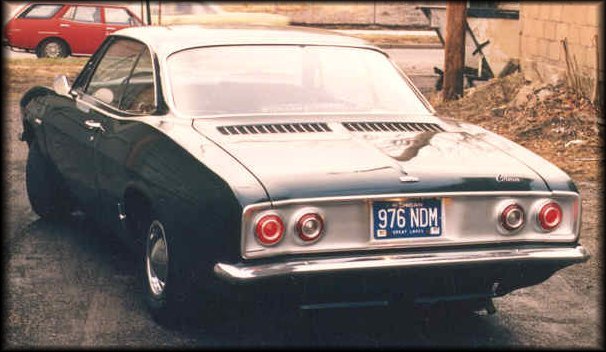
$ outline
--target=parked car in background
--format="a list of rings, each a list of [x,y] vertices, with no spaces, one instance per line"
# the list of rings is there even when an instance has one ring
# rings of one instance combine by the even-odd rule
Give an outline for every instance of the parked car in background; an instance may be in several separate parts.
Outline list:
[[[30,146],[25,175],[32,210],[45,219],[58,218],[78,208],[123,238],[142,258],[140,266],[145,285],[145,298],[154,316],[163,322],[190,311],[194,303],[210,310],[228,302],[287,304],[308,309],[346,306],[455,301],[468,308],[489,307],[492,298],[542,282],[563,267],[588,260],[589,255],[579,242],[581,218],[580,194],[569,176],[549,162],[517,144],[475,125],[438,118],[427,101],[382,50],[358,39],[318,30],[292,28],[178,25],[131,28],[110,35],[71,85],[65,76],[58,76],[53,88],[33,87],[20,101],[24,129],[21,138]]]
[[[2,43],[9,46],[13,49],[35,53],[39,57],[59,58],[68,56],[91,55],[110,33],[127,27],[143,25],[141,20],[127,8],[106,3],[101,4],[87,3],[51,3],[31,3],[24,6],[5,24]]]

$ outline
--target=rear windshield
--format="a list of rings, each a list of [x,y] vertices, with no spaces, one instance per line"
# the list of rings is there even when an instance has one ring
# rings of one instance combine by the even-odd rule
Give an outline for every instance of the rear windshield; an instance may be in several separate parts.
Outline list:
[[[428,110],[394,66],[382,53],[369,49],[325,46],[263,45],[243,45],[191,49],[171,55],[168,59],[168,70],[174,104],[179,112],[190,115],[265,113],[289,113],[380,112],[416,114],[427,114]]]
[[[53,17],[61,8],[64,5],[53,5],[47,4],[45,5],[41,4],[39,5],[34,5],[30,7],[19,16],[20,18],[37,19],[45,19]]]

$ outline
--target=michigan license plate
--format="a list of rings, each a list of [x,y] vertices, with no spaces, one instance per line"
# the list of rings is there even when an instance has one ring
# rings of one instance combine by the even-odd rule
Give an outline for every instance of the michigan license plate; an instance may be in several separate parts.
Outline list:
[[[425,237],[437,237],[441,235],[442,231],[442,204],[441,199],[433,198],[423,198],[419,199],[409,199],[398,201],[374,201],[372,204],[371,225],[372,223],[372,235],[375,240],[381,240],[402,238]]]

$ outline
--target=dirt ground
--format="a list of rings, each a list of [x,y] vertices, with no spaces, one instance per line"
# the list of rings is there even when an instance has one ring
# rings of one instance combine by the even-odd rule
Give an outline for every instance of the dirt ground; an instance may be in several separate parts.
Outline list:
[[[88,238],[87,230],[80,227],[52,226],[38,220],[31,210],[25,194],[24,171],[27,146],[17,139],[20,128],[18,101],[22,94],[33,85],[51,85],[55,74],[67,72],[72,81],[88,59],[72,58],[65,60],[18,59],[9,61],[4,72],[4,90],[5,196],[4,264],[10,263],[7,272],[8,310],[5,315],[5,338],[12,347],[35,346],[165,346],[268,345],[267,341],[277,341],[282,345],[312,345],[401,346],[407,344],[427,346],[514,346],[603,348],[602,329],[602,284],[603,263],[601,247],[603,206],[601,168],[603,134],[598,112],[585,100],[577,97],[562,86],[539,86],[526,83],[519,74],[494,81],[468,92],[464,99],[442,104],[436,94],[428,95],[438,114],[477,124],[522,144],[570,173],[581,191],[583,211],[581,242],[593,256],[588,262],[564,269],[541,285],[519,290],[495,302],[499,313],[492,316],[481,316],[462,323],[457,319],[448,320],[428,335],[409,331],[416,326],[403,322],[404,333],[380,315],[372,312],[364,318],[356,310],[346,319],[340,314],[321,313],[312,336],[299,336],[293,328],[289,334],[281,334],[276,326],[264,341],[258,338],[263,332],[251,326],[241,328],[245,333],[214,333],[206,331],[183,334],[164,330],[153,324],[132,288],[137,280],[126,264],[128,256],[122,255],[101,236]],[[110,294],[106,297],[96,287],[103,287]]]

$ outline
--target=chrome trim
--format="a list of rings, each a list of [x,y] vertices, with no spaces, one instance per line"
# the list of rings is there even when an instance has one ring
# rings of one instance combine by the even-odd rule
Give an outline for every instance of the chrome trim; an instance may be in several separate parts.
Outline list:
[[[312,273],[321,273],[352,270],[386,268],[421,268],[442,265],[483,264],[522,261],[538,261],[542,262],[557,261],[572,263],[586,262],[591,257],[584,247],[577,245],[576,247],[558,248],[551,247],[519,249],[464,250],[452,251],[380,255],[364,256],[359,255],[342,258],[338,258],[307,260],[295,260],[276,263],[253,265],[234,265],[222,263],[215,264],[214,271],[219,278],[226,280],[240,282],[252,282],[260,278],[281,277],[293,274]]]
[[[143,45],[147,48],[148,52],[152,59],[152,67],[153,65],[152,77],[154,88],[154,104],[157,112],[159,107],[160,99],[158,92],[158,76],[155,72],[159,70],[159,61],[157,66],[156,64],[156,60],[154,60],[154,52],[152,47],[146,43],[138,39],[130,37],[124,37],[117,35],[110,35],[114,38],[123,39],[133,41]],[[102,56],[97,61],[94,66],[94,69],[85,85],[86,86],[81,87],[83,92],[86,96],[90,97],[102,105],[114,110],[120,110],[115,107],[108,104],[96,98],[92,95],[84,92],[85,89],[89,87],[90,81],[94,75],[100,61],[104,58],[105,51]],[[113,118],[125,120],[129,120],[131,118],[124,118],[111,113],[109,111],[98,109],[100,111]],[[153,115],[137,114],[131,114],[136,117],[149,116]]]
[[[100,130],[101,132],[105,132],[105,130],[100,122],[92,120],[88,120],[84,121],[84,123],[89,130]]]
[[[324,204],[332,202],[336,203],[354,201],[364,202],[370,205],[371,201],[410,198],[426,198],[487,197],[506,197],[510,198],[519,197],[534,197],[538,200],[543,198],[574,197],[580,200],[578,193],[569,191],[550,192],[546,191],[490,191],[476,192],[466,191],[462,192],[405,193],[325,197],[319,198],[308,198],[292,199],[252,204],[245,206],[242,214],[240,247],[241,257],[245,259],[249,259],[261,257],[270,257],[276,254],[268,253],[261,255],[257,253],[267,250],[267,248],[255,250],[247,249],[247,240],[249,235],[247,225],[257,212],[269,210],[278,211],[289,206],[296,206],[313,207],[321,210]],[[367,246],[356,246],[355,250],[370,252],[380,249],[393,249],[427,247],[435,248],[446,247],[454,244],[450,241],[425,243],[413,245],[403,241],[384,241],[380,242],[369,242]],[[484,238],[471,238],[459,241],[458,245],[475,245],[491,243],[537,243],[545,240],[537,238],[522,238],[514,236],[503,236],[503,238],[487,242]],[[304,251],[295,252],[284,250],[277,254],[300,254],[327,253],[327,248],[315,246],[307,246]],[[572,229],[575,238],[549,238],[548,241],[552,243],[570,243],[578,240],[580,233],[579,221]],[[349,247],[337,248],[331,246],[328,252],[347,252],[354,249]],[[494,232],[498,231],[498,221],[495,217]],[[446,223],[443,218],[443,230]]]
[[[156,121],[159,122],[166,122],[175,123],[188,126],[191,125],[191,120],[180,119],[173,117],[169,115],[158,116],[154,115],[137,115],[126,117],[117,115],[112,113],[107,110],[102,109],[95,105],[80,98],[76,98],[77,104],[83,104],[104,115],[104,116],[111,117],[112,119],[124,121],[135,121],[145,123],[149,125],[158,129],[156,125],[152,122]],[[100,103],[108,106],[110,106],[106,104]]]
[[[323,197],[290,199],[274,201],[270,202],[273,207],[295,204],[312,203],[350,201],[362,200],[364,201],[407,198],[440,197],[478,196],[542,196],[546,197],[561,196],[579,196],[578,193],[570,191],[556,191],[552,192],[548,191],[482,191],[478,192],[468,191],[460,192],[432,192],[410,193],[379,194],[363,195]],[[268,202],[252,204],[245,207],[244,212],[254,210],[266,206]]]
[[[59,32],[53,31],[38,31],[38,34],[49,34],[54,35],[59,34]]]
[[[495,208],[495,214],[496,226],[499,233],[505,236],[509,236],[514,235],[518,233],[527,225],[528,215],[522,206],[518,204],[515,200],[511,199],[507,199],[500,202]],[[510,205],[514,205],[518,206],[521,210],[523,215],[522,224],[517,229],[510,230],[504,227],[502,223],[502,215],[505,209]]]

